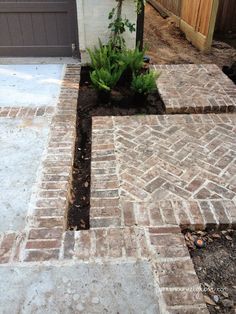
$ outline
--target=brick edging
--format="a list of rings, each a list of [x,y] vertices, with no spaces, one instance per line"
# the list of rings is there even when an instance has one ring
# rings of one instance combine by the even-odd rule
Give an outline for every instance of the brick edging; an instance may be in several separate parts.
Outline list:
[[[30,108],[24,107],[0,107],[0,118],[29,118],[45,116],[52,116],[55,110],[55,107],[51,106],[39,106],[35,108],[29,107]]]
[[[41,174],[41,179],[38,185],[37,197],[31,217],[28,217],[29,223],[26,243],[24,252],[21,256],[22,261],[35,261],[54,258],[59,259],[63,238],[63,230],[65,230],[67,222],[67,213],[71,186],[74,156],[74,152],[76,135],[76,127],[77,107],[79,86],[80,74],[80,65],[67,65],[61,88],[60,95],[55,115],[52,117],[49,140],[47,148],[47,152],[44,159]]]
[[[81,231],[67,231],[64,236],[63,259],[72,259],[82,262],[90,262],[97,263],[109,261],[121,262],[139,260],[145,260],[151,264],[156,286],[158,302],[161,306],[161,313],[165,314],[170,313],[189,313],[200,313],[204,314],[208,313],[199,281],[197,276],[182,233],[178,226],[148,227],[140,227],[133,226],[129,227],[111,227],[97,228]]]

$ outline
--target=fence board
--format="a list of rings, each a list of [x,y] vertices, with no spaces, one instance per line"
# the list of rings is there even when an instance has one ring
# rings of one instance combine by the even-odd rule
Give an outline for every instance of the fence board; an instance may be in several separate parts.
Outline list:
[[[225,35],[230,34],[228,35],[236,34],[236,1],[234,0],[220,0],[219,4],[219,8],[217,17],[216,26],[216,33],[220,35]]]
[[[165,8],[169,11],[178,16],[180,16],[181,6],[181,0],[160,0],[156,1],[158,2]]]
[[[210,49],[212,41],[219,0],[158,0],[154,0],[161,6],[179,18],[180,22],[178,23],[183,32],[186,34],[187,39],[191,42],[202,51],[206,51]]]

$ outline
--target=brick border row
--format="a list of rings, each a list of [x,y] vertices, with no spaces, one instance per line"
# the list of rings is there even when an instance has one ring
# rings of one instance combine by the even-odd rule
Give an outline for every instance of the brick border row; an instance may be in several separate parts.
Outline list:
[[[50,106],[40,106],[35,108],[29,107],[30,108],[24,107],[0,107],[0,117],[5,118],[30,118],[44,116],[50,116],[54,113],[55,109],[54,107]]]

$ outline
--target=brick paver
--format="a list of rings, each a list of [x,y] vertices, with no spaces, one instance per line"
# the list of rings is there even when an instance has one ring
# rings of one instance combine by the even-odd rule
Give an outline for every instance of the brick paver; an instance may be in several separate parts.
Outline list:
[[[75,233],[73,238],[74,250],[68,245],[64,252],[65,256],[70,256],[73,251],[74,257],[83,261],[117,260],[126,260],[132,257],[151,261],[158,288],[159,302],[163,313],[208,313],[194,267],[187,249],[181,229],[191,228],[196,229],[236,227],[236,187],[235,183],[236,173],[236,114],[207,114],[121,117],[93,117],[92,147],[91,200],[90,221],[92,229],[84,232]]]
[[[125,225],[129,226],[133,225],[146,226],[167,225],[177,224],[184,228],[188,227],[201,228],[208,226],[220,225],[224,228],[236,224],[236,187],[235,183],[236,167],[236,123],[236,114],[206,115],[147,116],[125,117],[97,117],[93,119],[92,181],[91,200],[91,223],[93,227]]]
[[[154,66],[157,71],[161,72],[161,76],[158,80],[158,88],[166,107],[166,113],[208,113],[212,112],[216,113],[225,112],[236,112],[236,91],[234,83],[224,74],[218,66],[211,64],[203,65],[183,64],[181,65],[156,65]]]
[[[122,263],[126,265],[130,262],[142,261],[151,265],[152,275],[155,280],[157,301],[160,307],[160,313],[184,313],[203,314],[208,313],[201,290],[181,229],[190,228],[194,229],[236,227],[236,114],[211,114],[116,117],[93,117],[92,145],[90,230],[82,231],[66,231],[66,216],[69,199],[75,138],[77,97],[80,71],[79,66],[68,66],[64,79],[57,109],[49,107],[40,107],[33,110],[5,108],[0,111],[0,117],[16,117],[50,115],[52,119],[50,137],[42,168],[42,172],[35,193],[35,199],[30,208],[25,229],[20,232],[7,232],[0,235],[0,264],[8,264],[17,263],[21,266],[31,262],[64,265],[79,261],[78,266],[85,262],[89,265],[112,263]],[[160,93],[166,104],[167,113],[196,112],[218,112],[235,111],[235,91],[232,84],[215,66],[206,65],[183,65],[181,66],[157,66],[163,72],[159,82]]]
[[[80,261],[93,262],[97,263],[106,261],[127,262],[134,259],[147,261],[151,263],[158,290],[158,299],[161,309],[161,313],[184,313],[203,314],[208,313],[201,291],[199,281],[185,243],[184,237],[180,231],[180,227],[152,227],[146,228],[133,226],[135,227],[122,227],[96,228],[81,232],[70,232],[70,243],[73,243],[72,238],[74,239],[74,258]],[[71,248],[64,251],[64,257],[71,258]]]

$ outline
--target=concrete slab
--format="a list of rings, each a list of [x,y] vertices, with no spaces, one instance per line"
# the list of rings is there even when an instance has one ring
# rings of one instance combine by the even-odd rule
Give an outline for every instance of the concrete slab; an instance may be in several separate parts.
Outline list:
[[[25,224],[25,216],[27,212],[32,191],[32,187],[35,182],[39,165],[47,140],[49,128],[49,123],[45,117],[36,117],[38,118],[24,119],[6,119],[0,118],[0,175],[1,188],[0,195],[0,211],[1,215],[0,224],[0,232],[10,230],[22,230]]]
[[[59,95],[61,83],[64,71],[64,65],[60,64],[36,64],[34,65],[0,65],[0,107],[13,107],[24,106],[29,107],[46,106],[55,106]]]
[[[28,65],[33,64],[79,64],[81,63],[79,59],[78,58],[70,57],[0,57],[0,64],[10,65],[11,64],[15,65],[18,64]]]
[[[61,313],[65,314],[78,313],[105,313],[114,314],[118,313],[127,314],[135,313],[158,314],[159,312],[158,302],[151,267],[147,261],[142,261],[138,262],[95,263],[81,263],[70,265],[66,265],[60,264],[52,266],[42,266],[42,265],[22,267],[0,267],[0,313],[5,314],[11,313],[32,314],[56,314]]]

